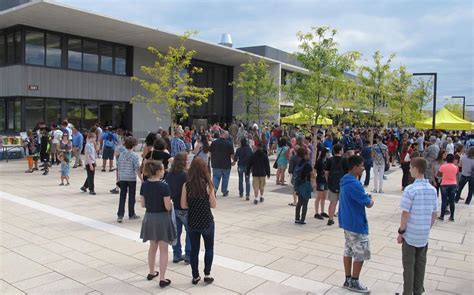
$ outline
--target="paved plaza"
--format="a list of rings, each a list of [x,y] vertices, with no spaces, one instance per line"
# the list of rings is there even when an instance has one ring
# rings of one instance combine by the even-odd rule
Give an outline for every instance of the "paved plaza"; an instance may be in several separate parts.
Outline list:
[[[79,191],[87,173],[81,168],[71,170],[71,187],[59,187],[59,169],[54,166],[48,176],[25,174],[26,161],[2,161],[0,165],[0,213],[1,223],[0,270],[1,294],[191,294],[352,294],[340,287],[344,280],[342,259],[344,238],[342,230],[336,224],[329,228],[325,222],[313,218],[314,202],[310,201],[306,226],[294,225],[294,208],[287,205],[290,200],[290,187],[275,186],[273,175],[268,183],[265,202],[257,206],[238,198],[236,169],[231,170],[230,197],[224,198],[219,191],[217,208],[213,211],[216,224],[215,256],[212,272],[215,282],[211,285],[200,284],[196,286],[191,284],[191,270],[189,265],[169,263],[167,276],[172,282],[170,287],[159,289],[158,280],[146,281],[148,245],[139,240],[141,221],[124,220],[123,224],[115,223],[119,197],[108,192],[114,185],[115,173],[97,171],[96,176],[96,197]],[[474,287],[474,251],[473,208],[460,203],[456,208],[456,222],[436,222],[431,233],[425,282],[426,294],[472,294]],[[396,240],[400,217],[399,209],[401,168],[392,168],[385,184],[385,195],[374,195],[375,205],[368,213],[372,259],[364,265],[360,280],[371,289],[373,294],[394,294],[402,290],[401,249]],[[143,217],[144,211],[137,202],[137,213]]]

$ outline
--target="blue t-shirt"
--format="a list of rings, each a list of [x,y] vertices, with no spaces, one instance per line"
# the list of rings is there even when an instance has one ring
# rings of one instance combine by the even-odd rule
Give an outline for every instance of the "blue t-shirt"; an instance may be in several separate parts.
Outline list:
[[[106,147],[111,148],[115,150],[115,148],[118,142],[118,138],[116,134],[108,131],[104,133],[103,132],[102,138],[104,147]]]
[[[371,200],[365,191],[361,183],[352,174],[348,173],[342,177],[340,184],[339,213],[338,218],[339,222],[339,226],[345,230],[356,233],[368,235],[368,223],[365,210],[365,207],[370,204]]]

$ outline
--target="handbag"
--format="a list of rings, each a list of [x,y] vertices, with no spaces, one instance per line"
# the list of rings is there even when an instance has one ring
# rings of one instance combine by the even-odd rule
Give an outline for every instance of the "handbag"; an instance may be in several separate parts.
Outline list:
[[[277,163],[280,156],[283,150],[283,147],[278,154],[276,159],[273,165],[274,170],[275,169],[278,169],[278,163]]]
[[[389,170],[390,169],[390,165],[391,164],[387,163],[385,155],[380,147],[380,144],[378,144],[379,149],[382,153],[382,155],[384,159],[384,170],[385,172]]]

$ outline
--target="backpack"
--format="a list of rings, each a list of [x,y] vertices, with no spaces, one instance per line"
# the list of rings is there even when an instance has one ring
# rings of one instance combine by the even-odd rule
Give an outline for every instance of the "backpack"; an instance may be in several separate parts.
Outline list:
[[[354,148],[354,143],[351,136],[344,136],[343,139],[343,145],[344,151],[353,150]]]
[[[342,164],[343,158],[341,157],[334,157],[330,159],[327,161],[331,161],[331,167],[329,171],[328,180],[328,187],[331,191],[335,193],[339,193],[340,189],[340,181],[343,176],[344,176],[345,172]]]
[[[113,148],[115,144],[115,142],[113,134],[109,132],[105,141],[104,140],[104,145],[105,147],[109,147]]]
[[[302,172],[306,162],[305,160],[300,160],[298,164],[294,168],[293,173],[295,180],[295,186],[298,186],[304,183],[305,180],[302,177]]]

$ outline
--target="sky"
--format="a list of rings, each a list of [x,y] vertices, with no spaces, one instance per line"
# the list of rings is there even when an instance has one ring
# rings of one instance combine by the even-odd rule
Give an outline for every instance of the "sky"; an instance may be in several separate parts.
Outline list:
[[[444,105],[445,97],[456,95],[466,96],[466,104],[474,104],[474,1],[468,0],[324,0],[189,0],[55,0],[57,2],[120,19],[157,28],[168,32],[180,34],[186,31],[198,31],[197,38],[218,44],[223,33],[230,33],[235,47],[241,47],[259,45],[268,45],[292,53],[298,50],[298,41],[295,34],[299,31],[308,32],[314,26],[327,26],[338,31],[336,37],[341,53],[353,50],[363,53],[361,63],[371,64],[372,55],[378,49],[386,58],[392,53],[397,54],[392,64],[394,69],[404,64],[410,72],[438,72],[438,106]],[[461,99],[453,99],[454,103],[462,103]],[[466,109],[474,111],[474,106]]]

